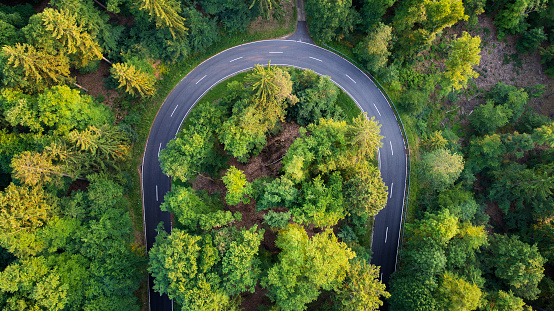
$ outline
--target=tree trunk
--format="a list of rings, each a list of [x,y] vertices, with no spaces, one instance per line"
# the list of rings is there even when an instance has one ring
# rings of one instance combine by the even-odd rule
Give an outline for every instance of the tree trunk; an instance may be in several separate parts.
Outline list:
[[[94,0],[94,2],[95,2],[100,6],[106,10],[107,10],[107,7],[101,3],[97,0]]]
[[[74,82],[73,84],[79,88],[85,91],[86,92],[90,91],[89,90]]]
[[[111,65],[113,65],[113,63],[104,57],[102,57],[102,61],[103,60],[110,64]]]

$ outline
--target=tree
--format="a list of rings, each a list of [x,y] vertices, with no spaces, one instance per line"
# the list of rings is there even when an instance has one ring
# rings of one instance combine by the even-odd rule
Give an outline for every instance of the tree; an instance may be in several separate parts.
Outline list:
[[[50,156],[44,153],[26,151],[15,156],[12,161],[12,166],[14,173],[14,177],[27,185],[33,186],[51,181],[53,177],[59,176],[63,174],[58,166],[54,165]]]
[[[485,311],[525,311],[525,302],[521,298],[514,296],[511,291],[506,292],[501,290],[499,291],[487,296],[487,300],[486,304],[484,308]]]
[[[312,123],[316,123],[322,118],[332,118],[338,120],[342,119],[342,112],[336,103],[339,92],[338,87],[327,77],[321,77],[310,71],[304,71],[295,83],[295,87],[300,88],[297,92],[299,98],[299,102],[293,106],[288,108],[287,117],[289,119],[294,120],[302,126],[306,126]]]
[[[280,3],[275,0],[253,0],[249,8],[250,9],[252,9],[256,3],[257,1],[258,3],[258,10],[262,16],[268,20],[269,20],[270,16],[271,11],[272,12],[274,5],[277,9],[279,4]]]
[[[548,39],[548,35],[544,33],[544,27],[536,27],[524,33],[523,36],[518,39],[516,46],[517,51],[522,54],[529,54],[535,52],[542,42]]]
[[[422,181],[429,186],[430,190],[433,191],[437,190],[440,191],[446,189],[455,182],[460,175],[464,167],[463,157],[457,153],[451,154],[449,150],[443,149],[440,149],[423,154],[421,166],[419,171],[422,177]]]
[[[155,19],[156,27],[166,27],[171,33],[174,38],[184,39],[189,29],[184,26],[185,19],[179,15],[181,11],[180,3],[174,0],[141,0],[137,5],[140,10],[145,10],[149,14],[151,19]]]
[[[392,42],[392,27],[379,22],[375,28],[369,32],[369,33],[356,47],[354,51],[360,59],[366,62],[366,68],[372,72],[380,72],[386,65],[390,55],[389,48]]]
[[[36,50],[32,45],[16,43],[15,46],[5,46],[1,49],[8,59],[7,65],[15,70],[13,75],[16,80],[10,83],[33,89],[43,89],[46,85],[59,84],[69,78],[69,59],[63,55],[50,55],[40,50]],[[21,76],[22,80],[17,80]]]
[[[438,292],[439,301],[442,306],[442,309],[446,310],[461,311],[467,311],[476,310],[479,305],[480,299],[482,295],[481,291],[477,285],[471,284],[449,272],[445,272],[443,276],[441,284],[439,285]]]
[[[480,45],[481,41],[479,36],[471,37],[467,32],[463,32],[462,37],[455,39],[451,46],[451,51],[445,64],[446,66],[446,71],[443,76],[448,80],[453,89],[457,90],[465,86],[470,78],[475,78],[479,76],[473,69],[473,67],[479,65],[481,56],[479,55],[480,51]]]
[[[193,236],[175,228],[170,235],[162,231],[156,238],[156,242],[149,252],[150,266],[148,270],[154,278],[154,289],[160,293],[166,293],[186,310],[224,310],[230,299],[219,285],[221,280],[217,274],[212,271],[212,267],[219,261],[217,250],[208,238],[203,239],[199,236]]]
[[[251,185],[246,179],[244,172],[238,169],[234,166],[231,166],[226,173],[222,178],[223,181],[227,189],[227,193],[225,198],[228,205],[235,205],[241,202],[248,204],[250,199],[248,197],[251,193]]]
[[[489,134],[493,134],[499,127],[506,125],[513,114],[512,110],[503,105],[495,106],[492,100],[488,100],[485,105],[481,105],[474,109],[473,113],[471,117],[471,123],[474,129],[481,135]]]
[[[306,304],[317,299],[321,289],[329,290],[338,288],[345,278],[350,266],[349,262],[355,255],[344,243],[338,242],[336,237],[329,231],[317,234],[310,240],[302,226],[296,225],[289,225],[280,231],[275,244],[282,250],[279,254],[279,261],[269,269],[267,277],[262,280],[262,286],[269,290],[269,296],[276,305],[284,310],[304,310]]]
[[[502,159],[506,152],[506,148],[501,139],[500,135],[496,134],[491,135],[487,135],[483,137],[479,137],[473,138],[470,142],[467,165],[475,174],[485,168],[496,168],[500,166]]]
[[[118,80],[119,84],[119,88],[125,87],[126,92],[133,96],[139,95],[143,97],[148,97],[152,96],[155,92],[154,84],[156,79],[154,75],[143,72],[139,69],[136,69],[134,65],[125,63],[115,63],[110,70],[110,71],[114,78]]]
[[[284,177],[282,177],[273,180],[273,181],[264,185],[263,191],[259,198],[256,199],[256,206],[258,210],[262,210],[274,207],[285,207],[290,208],[297,199],[298,195],[298,189],[294,188],[294,183],[290,180]]]
[[[546,124],[539,127],[535,129],[533,134],[532,135],[533,139],[537,144],[541,145],[546,144],[547,146],[554,147],[554,122],[549,123],[551,124]]]
[[[240,231],[233,227],[222,229],[216,236],[215,243],[219,246],[224,244],[224,247],[218,247],[222,258],[221,262],[222,286],[225,292],[229,295],[237,295],[245,291],[249,291],[253,294],[261,272],[260,266],[261,262],[258,256],[261,241],[263,240],[264,230],[257,231],[257,224],[249,229],[241,229]],[[225,231],[230,232],[230,238]]]
[[[80,67],[84,67],[92,61],[99,60],[103,58],[100,46],[94,40],[91,35],[84,31],[82,27],[77,24],[77,16],[65,10],[56,10],[51,8],[47,8],[42,12],[42,16],[46,29],[52,33],[52,36],[61,42],[69,54],[77,54]]]
[[[346,136],[351,147],[352,157],[352,161],[359,162],[367,159],[374,160],[378,149],[384,145],[381,141],[384,137],[379,135],[381,124],[380,126],[373,116],[370,120],[365,112],[360,114],[352,120],[352,124],[348,126]]]
[[[498,12],[495,16],[495,24],[501,28],[501,31],[508,31],[512,33],[516,33],[522,26],[523,22],[529,13],[534,11],[538,11],[545,7],[547,1],[541,0],[515,0],[517,1],[504,2],[500,2],[504,6],[500,8]]]
[[[314,39],[326,42],[335,39],[339,39],[339,40],[353,30],[358,18],[357,13],[352,7],[352,0],[313,0],[307,2],[305,8],[306,13],[309,17],[308,21],[308,25],[310,32]]]
[[[353,311],[362,310],[367,311],[378,310],[383,303],[380,297],[389,298],[390,294],[386,290],[386,286],[379,281],[379,267],[367,264],[364,260],[353,260],[347,273],[347,276],[343,284],[336,289],[336,296],[343,306],[342,310],[349,311]]]
[[[544,276],[544,270],[543,265],[546,261],[539,253],[536,245],[532,246],[520,241],[517,236],[496,235],[491,240],[490,250],[491,256],[487,258],[486,264],[493,269],[495,276],[502,280],[504,284],[518,296],[528,299],[535,299],[540,292],[537,287],[540,281]]]
[[[357,163],[350,178],[344,183],[344,193],[349,212],[361,216],[373,216],[386,206],[387,198],[388,197],[387,188],[383,182],[378,168],[370,164],[366,161]]]

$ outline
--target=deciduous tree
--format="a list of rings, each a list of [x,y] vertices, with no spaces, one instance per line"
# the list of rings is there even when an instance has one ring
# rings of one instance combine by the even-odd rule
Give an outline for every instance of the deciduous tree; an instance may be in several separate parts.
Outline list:
[[[448,80],[453,89],[457,90],[465,86],[470,78],[474,78],[478,77],[478,73],[474,71],[473,67],[479,65],[481,56],[479,55],[480,51],[480,45],[481,41],[479,36],[473,37],[466,32],[463,32],[462,36],[452,42],[451,51],[445,64],[446,66],[446,71],[443,76]]]

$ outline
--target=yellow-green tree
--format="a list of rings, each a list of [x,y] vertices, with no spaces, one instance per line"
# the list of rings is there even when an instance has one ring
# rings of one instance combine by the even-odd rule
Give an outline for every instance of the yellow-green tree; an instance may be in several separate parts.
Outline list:
[[[445,64],[446,66],[446,72],[444,73],[444,77],[451,85],[454,90],[460,89],[466,85],[469,79],[478,77],[478,73],[474,71],[473,67],[479,64],[481,56],[479,55],[480,51],[480,46],[481,40],[479,36],[471,37],[467,32],[463,32],[462,37],[455,40],[452,44],[452,49]]]
[[[27,185],[34,186],[43,182],[49,182],[53,177],[61,175],[61,169],[52,163],[52,159],[48,154],[28,151],[22,152],[24,153],[19,154],[12,159],[12,166],[15,178]]]
[[[348,311],[359,311],[357,310],[369,311],[378,310],[383,303],[380,297],[389,298],[390,294],[386,290],[386,286],[379,281],[379,267],[368,264],[363,260],[353,260],[348,271],[345,281],[336,291],[336,296],[343,306],[341,310]]]
[[[180,3],[174,0],[141,0],[138,5],[140,10],[146,10],[150,16],[150,17],[154,19],[157,27],[164,27],[168,28],[174,38],[183,38],[186,36],[188,28],[185,27],[184,23],[185,19],[179,15],[181,11]]]
[[[50,55],[27,44],[16,43],[14,46],[4,46],[1,51],[8,57],[7,66],[11,67],[21,72],[23,80],[33,89],[40,88],[50,84],[58,84],[69,78],[69,59],[62,55]]]
[[[46,30],[52,33],[52,36],[60,42],[65,48],[69,54],[77,54],[77,58],[79,62],[79,66],[86,66],[90,61],[103,59],[101,48],[98,43],[94,41],[91,35],[84,30],[82,26],[77,24],[77,17],[69,12],[64,10],[57,10],[50,8],[48,8],[43,11],[42,16]]]
[[[155,76],[151,74],[142,71],[131,64],[123,63],[115,63],[110,70],[111,74],[118,80],[120,88],[125,87],[125,91],[131,95],[134,96],[138,94],[143,97],[153,96],[155,90],[154,86],[155,82]]]

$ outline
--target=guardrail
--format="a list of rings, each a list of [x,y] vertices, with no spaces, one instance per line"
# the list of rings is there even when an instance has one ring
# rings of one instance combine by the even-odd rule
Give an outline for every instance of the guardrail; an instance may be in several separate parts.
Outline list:
[[[402,222],[401,231],[401,241],[398,246],[397,256],[395,266],[395,271],[399,261],[402,248],[404,234],[405,220],[407,211],[409,196],[411,165],[410,151],[408,138],[406,133],[404,127],[402,120],[393,102],[377,79],[376,79],[362,66],[354,60],[349,57],[341,52],[331,47],[324,43],[321,44],[327,48],[340,55],[355,65],[371,79],[377,86],[381,92],[385,97],[391,107],[392,107],[396,117],[400,124],[401,128],[401,132],[406,147],[407,163],[407,181],[405,189],[405,194],[404,205],[401,222]]]

